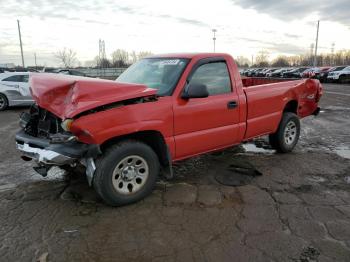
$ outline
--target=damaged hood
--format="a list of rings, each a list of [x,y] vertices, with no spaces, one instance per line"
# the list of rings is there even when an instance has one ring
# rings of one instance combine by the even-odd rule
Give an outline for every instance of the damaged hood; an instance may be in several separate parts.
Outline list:
[[[37,74],[32,74],[30,78],[31,93],[34,99],[39,106],[49,111],[62,119],[71,118],[82,112],[104,105],[129,99],[143,97],[157,94],[157,89],[151,89],[144,85],[136,84],[120,83],[110,80],[106,80],[84,77],[79,77],[55,74],[47,73],[39,73]]]

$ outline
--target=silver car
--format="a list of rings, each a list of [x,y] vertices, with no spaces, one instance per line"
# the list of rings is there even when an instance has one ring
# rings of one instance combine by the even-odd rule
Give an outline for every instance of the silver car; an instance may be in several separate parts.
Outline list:
[[[34,103],[32,96],[31,98],[29,83],[29,72],[9,72],[5,73],[0,73],[0,111],[4,110],[10,106],[25,106],[30,105]]]

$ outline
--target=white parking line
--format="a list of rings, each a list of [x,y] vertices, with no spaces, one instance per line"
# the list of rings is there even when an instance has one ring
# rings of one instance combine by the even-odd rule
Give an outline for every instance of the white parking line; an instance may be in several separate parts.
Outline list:
[[[350,96],[350,94],[348,94],[337,92],[324,91],[324,93],[335,94],[345,96]]]

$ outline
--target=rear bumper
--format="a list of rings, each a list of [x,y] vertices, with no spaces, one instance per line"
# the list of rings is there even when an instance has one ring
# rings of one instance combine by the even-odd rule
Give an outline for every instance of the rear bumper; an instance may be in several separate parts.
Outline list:
[[[71,141],[64,143],[53,144],[47,139],[38,138],[31,136],[27,134],[22,130],[16,134],[16,147],[22,154],[28,158],[36,160],[38,163],[52,165],[63,165],[70,164],[76,161],[86,157],[95,157],[99,152],[99,147],[96,145],[91,145],[85,144],[75,141]]]

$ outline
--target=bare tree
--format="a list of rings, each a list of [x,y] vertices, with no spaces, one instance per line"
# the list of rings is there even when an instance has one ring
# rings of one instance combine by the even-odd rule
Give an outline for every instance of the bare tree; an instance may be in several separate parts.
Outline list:
[[[260,51],[259,51],[256,57],[256,65],[260,67],[263,67],[268,66],[269,62],[268,64],[268,59],[269,55],[267,51],[263,50],[262,50]]]
[[[237,57],[236,57],[235,61],[238,67],[249,67],[249,63],[250,63],[249,59],[243,56],[239,56]]]
[[[118,49],[111,54],[112,58],[112,66],[117,67],[124,67],[128,65],[129,55],[127,51],[122,49]]]
[[[130,60],[130,61],[132,64],[136,62],[138,59],[138,57],[135,51],[133,51],[129,54]]]
[[[66,68],[73,67],[77,60],[76,56],[76,52],[71,49],[63,48],[64,49],[60,50],[56,53],[55,52],[55,57],[60,60],[61,64]]]
[[[149,56],[153,55],[153,53],[149,51],[142,51],[138,53],[138,59],[141,59],[146,57]]]
[[[282,56],[279,56],[275,59],[272,61],[271,65],[274,67],[286,67],[290,65],[289,60],[288,62],[288,57],[284,56],[280,55]]]

